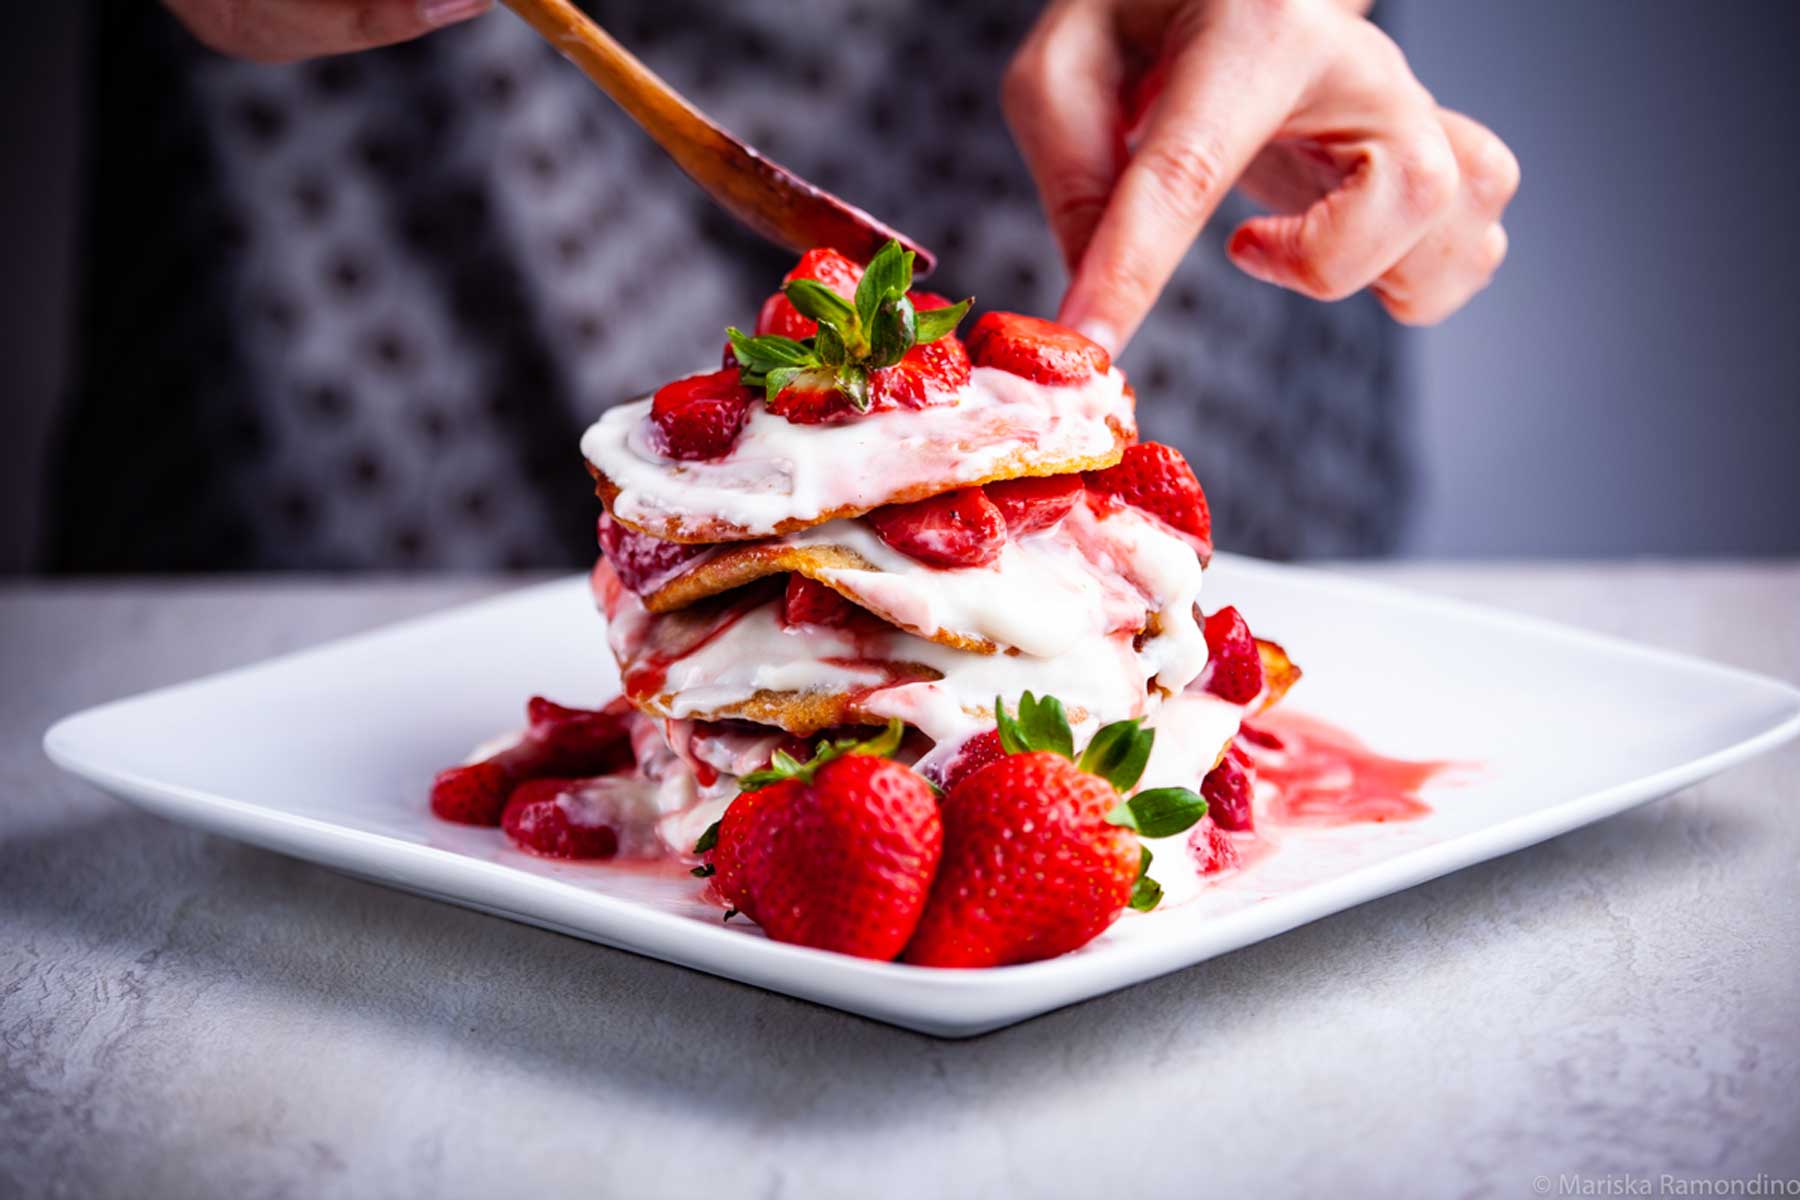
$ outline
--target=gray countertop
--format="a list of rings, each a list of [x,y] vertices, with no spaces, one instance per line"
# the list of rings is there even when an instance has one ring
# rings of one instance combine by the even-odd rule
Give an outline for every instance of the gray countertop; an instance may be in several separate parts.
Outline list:
[[[388,890],[142,815],[52,768],[38,747],[47,724],[70,710],[462,601],[519,581],[284,580],[0,586],[0,1196],[772,1195],[1555,1195],[1800,1174],[1800,750],[1793,745],[1675,797],[1158,980],[968,1042],[938,1041],[682,969]],[[1362,567],[1362,572],[1800,679],[1800,565]]]

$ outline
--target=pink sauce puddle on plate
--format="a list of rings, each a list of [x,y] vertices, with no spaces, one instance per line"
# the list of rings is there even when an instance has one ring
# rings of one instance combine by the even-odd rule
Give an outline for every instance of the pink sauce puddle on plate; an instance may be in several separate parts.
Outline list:
[[[1246,747],[1254,760],[1256,781],[1272,793],[1267,813],[1275,825],[1331,826],[1413,820],[1432,812],[1418,793],[1430,781],[1458,764],[1447,761],[1417,761],[1392,758],[1375,752],[1355,736],[1326,721],[1297,712],[1276,712],[1258,718],[1253,728],[1271,734],[1281,743],[1278,749],[1252,743]]]

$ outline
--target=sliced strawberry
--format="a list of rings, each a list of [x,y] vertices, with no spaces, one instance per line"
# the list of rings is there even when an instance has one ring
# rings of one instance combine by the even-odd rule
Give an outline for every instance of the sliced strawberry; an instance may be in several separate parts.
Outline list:
[[[992,563],[1000,554],[1006,539],[1006,526],[1000,511],[979,488],[964,488],[912,503],[885,507],[870,513],[865,518],[880,538],[891,547],[927,565],[949,568],[981,567]]]
[[[707,553],[709,547],[671,542],[636,531],[616,521],[608,514],[602,513],[598,520],[598,541],[604,555],[622,584],[636,594],[643,595],[653,591],[679,572],[682,567]]]
[[[450,768],[436,775],[431,791],[430,803],[433,814],[443,820],[470,825],[498,826],[514,781],[503,763],[484,761]]]
[[[820,372],[818,376],[802,375],[779,392],[769,404],[769,409],[792,423],[804,425],[834,423],[860,416],[849,397],[833,383],[826,372]]]
[[[1279,751],[1284,749],[1284,743],[1278,736],[1261,728],[1246,723],[1240,726],[1239,735],[1240,742],[1266,749]]]
[[[1091,492],[1110,495],[1153,515],[1201,544],[1203,558],[1211,555],[1211,534],[1210,513],[1204,493],[1192,470],[1177,450],[1161,443],[1147,442],[1128,446],[1116,466],[1086,473],[1086,483]]]
[[[863,610],[832,589],[805,576],[797,573],[789,575],[784,599],[783,622],[789,626],[808,624],[831,627],[849,624]]]
[[[1200,791],[1208,806],[1208,813],[1212,820],[1224,830],[1245,831],[1253,829],[1252,798],[1252,786],[1249,777],[1238,763],[1229,756],[1205,776]]]
[[[616,801],[614,789],[603,781],[563,778],[541,778],[522,783],[515,788],[501,820],[505,831],[519,846],[542,856],[563,859],[608,859],[618,854],[623,823],[629,816]]]
[[[993,367],[1044,385],[1075,385],[1108,371],[1112,362],[1107,350],[1084,336],[1054,322],[1017,313],[991,312],[984,314],[971,329],[966,340],[968,352],[976,365]]]
[[[674,381],[655,392],[650,416],[657,433],[657,449],[669,457],[682,460],[710,460],[724,457],[732,448],[747,416],[755,393],[740,384],[737,370],[728,369]]]
[[[896,366],[872,370],[870,380],[871,407],[876,411],[895,409],[914,410],[954,401],[955,395],[970,381],[971,365],[964,344],[952,334],[938,340],[913,346]]]
[[[799,262],[784,278],[784,283],[800,279],[809,279],[823,284],[848,301],[852,299],[863,272],[862,267],[836,251],[828,248],[814,248],[803,255]],[[778,290],[764,302],[756,324],[756,334],[773,334],[801,341],[818,333],[817,322],[799,313],[783,293]]]
[[[1006,755],[997,729],[989,729],[978,733],[964,742],[953,757],[939,769],[935,781],[943,792],[950,793],[964,778]]]
[[[1190,832],[1187,845],[1197,870],[1202,874],[1211,875],[1240,866],[1240,857],[1236,846],[1229,835],[1208,815],[1200,819]]]
[[[1247,624],[1235,607],[1227,606],[1206,617],[1204,623],[1204,635],[1209,649],[1209,661],[1204,678],[1205,690],[1234,704],[1248,704],[1262,692],[1264,684],[1261,654]]]
[[[569,708],[539,696],[530,698],[527,708],[528,724],[525,741],[511,753],[529,752],[521,766],[532,776],[559,774],[595,776],[629,768],[635,762],[630,737],[632,706],[621,696],[603,708],[594,710]]]
[[[1015,539],[1055,527],[1072,509],[1084,492],[1084,484],[1079,474],[1047,477],[1025,477],[988,484],[982,489],[1001,513],[1009,536]]]
[[[621,698],[601,710],[580,710],[558,705],[542,697],[533,697],[527,705],[527,730],[516,743],[479,762],[460,765],[438,773],[429,798],[434,815],[458,823],[491,826],[499,824],[510,795],[522,780],[557,774],[606,774],[630,768],[634,762],[629,732],[630,706]]]
[[[806,251],[795,266],[784,277],[784,283],[802,279],[812,280],[823,284],[848,301],[852,299],[864,273],[862,266],[834,249],[827,247],[816,247]]]

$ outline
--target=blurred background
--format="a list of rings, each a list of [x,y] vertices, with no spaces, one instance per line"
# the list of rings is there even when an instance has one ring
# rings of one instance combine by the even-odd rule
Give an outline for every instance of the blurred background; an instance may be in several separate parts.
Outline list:
[[[1184,444],[1214,498],[1224,546],[1286,557],[1356,554],[1449,557],[1800,554],[1800,223],[1793,218],[1800,173],[1792,122],[1800,107],[1800,6],[1785,0],[1706,6],[1672,0],[1403,1],[1379,11],[1441,103],[1468,111],[1507,139],[1524,165],[1524,185],[1507,218],[1512,253],[1494,285],[1461,314],[1431,331],[1392,331],[1351,305],[1323,318],[1247,287],[1209,293],[1203,272],[1170,296],[1124,363],[1145,396],[1152,432]],[[233,549],[242,528],[151,554],[127,523],[104,554],[69,542],[69,514],[136,504],[116,453],[72,473],[52,465],[74,410],[106,392],[151,427],[171,401],[163,384],[129,394],[162,360],[158,307],[185,308],[216,329],[222,363],[246,353],[233,339],[267,337],[267,296],[212,309],[173,293],[114,294],[144,277],[107,271],[176,228],[190,198],[180,170],[162,170],[152,188],[119,171],[120,136],[96,153],[93,130],[164,84],[120,53],[123,8],[74,3],[22,7],[0,52],[7,163],[0,235],[10,276],[0,307],[10,430],[0,442],[0,571],[265,566],[481,566],[489,560],[431,538],[447,510],[474,528],[506,519],[506,498],[549,473],[571,502],[542,535],[518,536],[501,562],[522,566],[576,561],[591,527],[567,440],[595,410],[714,354],[719,325],[747,321],[784,260],[718,225],[701,201],[592,214],[593,263],[543,284],[483,259],[444,286],[485,293],[489,270],[518,330],[492,368],[507,380],[464,419],[446,380],[444,408],[405,409],[433,437],[515,419],[518,405],[551,397],[560,407],[513,464],[465,460],[487,489],[438,487],[365,449],[347,449],[340,474],[268,500],[268,522],[324,547],[299,559]],[[807,139],[735,105],[729,79],[692,65],[667,25],[693,16],[671,1],[660,26],[623,4],[593,6],[649,62],[775,156],[979,268],[947,281],[1015,306],[1052,309],[1061,279],[1025,215],[1031,197],[1014,161],[977,180],[932,154],[930,129],[909,132],[906,191],[992,199],[1007,228],[991,238],[836,168],[828,107],[795,116]],[[553,59],[537,54],[513,73],[466,72],[470,89],[516,88],[540,74],[570,100],[540,102],[560,115],[576,108],[593,157],[627,186],[668,173],[620,115]],[[246,424],[234,408],[268,380],[238,366],[198,382],[237,441],[181,469],[196,476],[310,437],[304,415],[344,405],[316,382],[278,415]],[[231,97],[234,127],[279,141],[334,78],[330,67],[268,69],[233,63],[210,74],[198,94]],[[632,313],[593,312],[582,289],[618,289],[635,225],[714,249],[674,264],[690,282],[659,298],[656,270],[630,274]],[[1387,399],[1380,435],[1334,409],[1330,375],[1308,382],[1309,354],[1339,353],[1346,338]],[[1260,326],[1310,329],[1270,390],[1237,400],[1223,383]],[[1341,444],[1355,443],[1358,474],[1329,496],[1270,486],[1271,473],[1315,461],[1317,477],[1340,473]],[[968,29],[997,44],[1015,36],[1029,9],[971,4]],[[513,51],[498,28],[437,35],[478,65]],[[946,102],[969,124],[999,123],[991,98],[966,84]],[[465,155],[515,155],[518,126],[459,141]],[[252,512],[263,497],[199,487],[187,505]],[[362,320],[351,314],[310,353],[352,355]],[[415,89],[426,67],[403,51],[372,65]],[[975,253],[1006,236],[1018,241],[1003,270]],[[169,456],[129,429],[102,446]],[[562,144],[553,139],[525,171],[553,176]],[[592,359],[529,352],[536,345],[586,345]],[[431,348],[425,348],[377,344],[388,365]],[[572,260],[589,251],[564,237],[546,253]],[[217,255],[268,255],[224,236]],[[135,340],[115,328],[126,312],[145,314]],[[363,521],[357,494],[390,496]],[[857,118],[881,125],[878,95]],[[615,371],[626,346],[651,348]],[[265,211],[256,238],[284,220]],[[699,312],[689,330],[666,314]],[[216,270],[212,259],[170,270]],[[411,210],[430,217],[435,194]]]

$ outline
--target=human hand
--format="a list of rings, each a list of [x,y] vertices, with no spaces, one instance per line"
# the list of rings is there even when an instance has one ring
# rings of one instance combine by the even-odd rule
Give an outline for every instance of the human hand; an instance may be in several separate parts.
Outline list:
[[[412,39],[439,27],[477,16],[491,7],[492,0],[164,0],[167,6],[203,43],[224,54],[265,63],[279,63],[370,48]]]
[[[1227,243],[1232,262],[1252,276],[1322,300],[1336,300],[1370,286],[1394,318],[1413,325],[1439,322],[1487,284],[1508,248],[1500,216],[1519,184],[1518,162],[1500,139],[1469,117],[1438,107],[1389,37],[1340,0],[1052,0],[1010,64],[1003,85],[1004,108],[1073,277],[1058,318],[1117,351],[1127,342],[1232,184],[1272,211],[1239,225]]]

